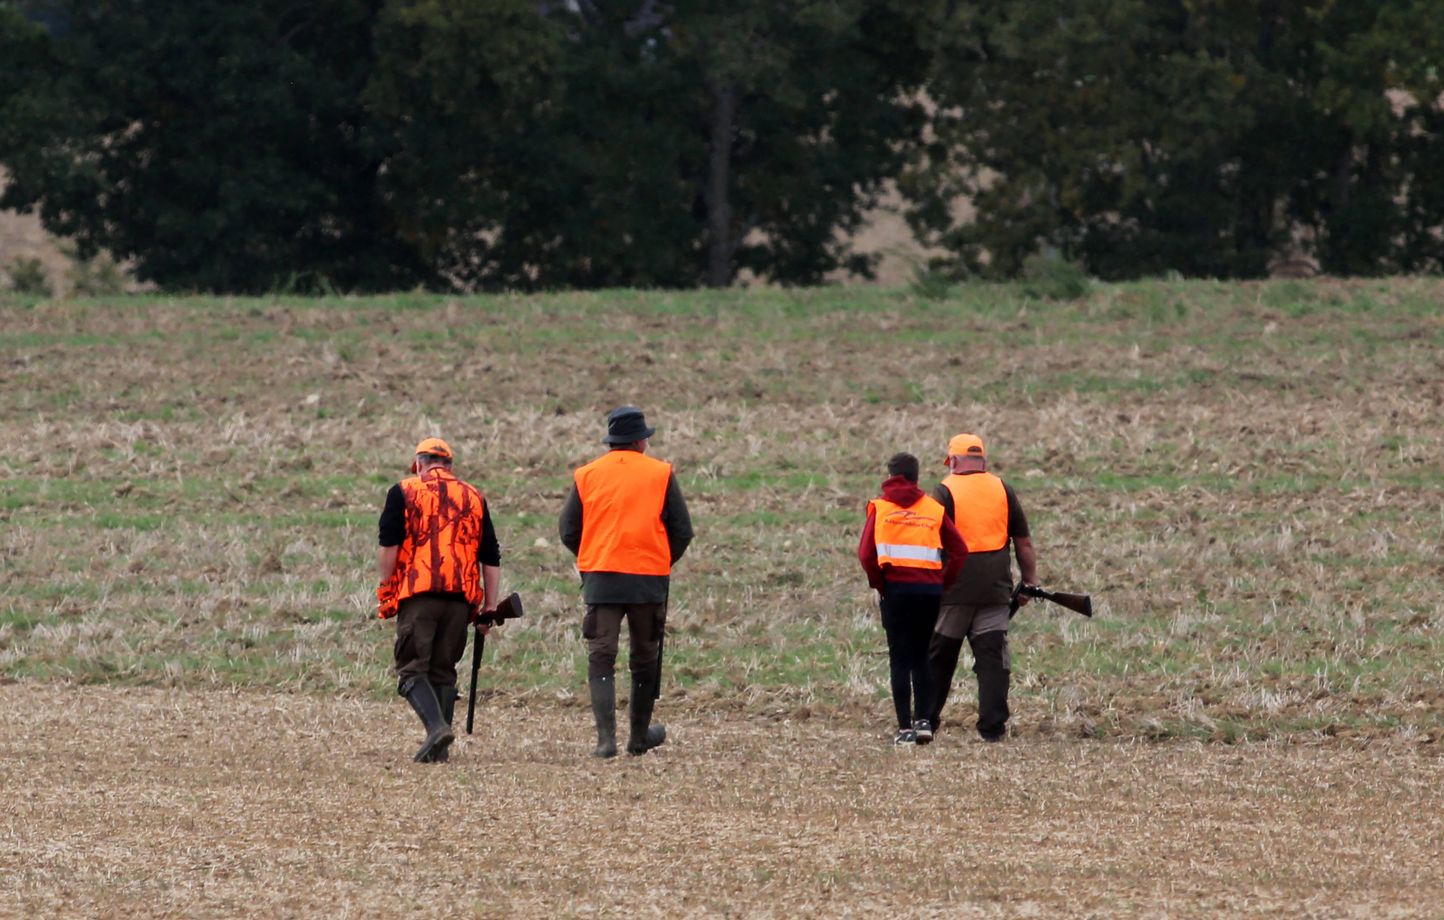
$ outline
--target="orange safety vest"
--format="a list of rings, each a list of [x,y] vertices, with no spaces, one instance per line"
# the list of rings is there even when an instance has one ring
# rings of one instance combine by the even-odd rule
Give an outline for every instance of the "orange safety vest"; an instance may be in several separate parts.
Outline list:
[[[937,570],[943,569],[941,532],[945,511],[942,505],[926,494],[917,502],[906,508],[882,498],[871,500],[870,505],[874,511],[874,537],[879,565]]]
[[[607,572],[644,575],[669,575],[671,562],[670,544],[661,517],[672,469],[671,465],[633,450],[619,449],[608,453],[575,471],[574,479],[582,507],[582,536],[577,559],[578,569],[583,572]]]
[[[1007,545],[1009,520],[1007,496],[1002,480],[994,474],[982,471],[963,475],[951,474],[942,481],[952,495],[955,523],[970,552],[988,552],[1002,549]]]
[[[407,478],[400,482],[405,501],[405,536],[398,550],[396,570],[393,579],[396,603],[414,595],[429,592],[462,594],[474,608],[480,609],[484,599],[478,556],[482,537],[485,500],[482,493],[444,468],[434,468],[421,475]]]

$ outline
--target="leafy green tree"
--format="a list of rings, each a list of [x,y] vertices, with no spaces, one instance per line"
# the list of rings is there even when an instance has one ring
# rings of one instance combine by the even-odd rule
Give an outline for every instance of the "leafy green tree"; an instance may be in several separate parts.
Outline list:
[[[29,118],[25,135],[9,132],[0,139],[0,157],[11,169],[12,179],[0,206],[40,209],[47,228],[75,239],[84,258],[103,248],[134,263],[137,276],[173,288],[224,291],[262,291],[280,286],[379,289],[432,281],[434,269],[399,238],[381,193],[380,177],[390,151],[386,134],[372,131],[360,99],[372,69],[371,28],[381,3],[368,0],[256,0],[247,4],[190,0],[55,0],[44,7],[55,36],[29,54],[43,64],[28,71],[23,89],[7,94],[10,106],[51,112]]]
[[[383,65],[370,94],[378,110],[393,119],[407,117],[402,157],[388,179],[414,194],[447,273],[470,287],[675,287],[729,284],[740,270],[787,283],[814,283],[833,269],[870,270],[842,241],[900,165],[924,123],[915,95],[925,74],[910,20],[871,0],[709,3],[698,0],[516,5],[500,14],[497,2],[395,4],[398,16],[378,33]],[[451,151],[449,169],[432,169],[434,150]],[[452,42],[455,35],[487,36],[486,42]]]
[[[673,44],[696,74],[689,83],[700,90],[708,156],[701,197],[706,214],[707,284],[727,284],[736,267],[789,283],[816,283],[837,266],[865,275],[871,271],[871,261],[848,252],[838,235],[854,231],[886,180],[896,175],[919,138],[926,118],[917,97],[927,73],[917,28],[919,23],[904,4],[868,2],[742,2],[720,5],[700,0],[677,2]]]
[[[1320,0],[1271,0],[1257,5],[1221,0],[981,0],[934,5],[932,92],[940,106],[936,142],[902,184],[915,204],[912,221],[924,239],[952,251],[955,270],[1016,274],[1028,254],[1052,247],[1104,277],[1126,277],[1175,270],[1191,275],[1254,276],[1264,273],[1272,256],[1294,245],[1311,245],[1326,272],[1358,273],[1439,268],[1437,237],[1444,219],[1432,181],[1440,169],[1439,147],[1441,26],[1427,3],[1410,0],[1349,4]],[[957,221],[948,205],[964,195],[976,204],[976,219]]]
[[[9,167],[10,174],[6,186],[12,189],[38,173],[44,160],[43,148],[34,142],[35,137],[53,135],[61,118],[58,93],[46,91],[51,88],[48,82],[36,77],[49,77],[58,70],[53,48],[44,26],[30,19],[13,3],[0,2],[0,161]],[[0,206],[12,206],[28,197],[24,190],[0,200]]]
[[[1374,3],[1309,3],[1301,10],[1281,9],[1276,46],[1286,63],[1280,78],[1303,95],[1299,107],[1315,115],[1317,129],[1307,141],[1315,155],[1313,169],[1289,198],[1290,217],[1318,233],[1318,258],[1328,272],[1341,275],[1444,270],[1440,240],[1444,225],[1444,200],[1439,196],[1444,162],[1444,73],[1444,22],[1437,4],[1418,0],[1392,0]]]
[[[388,188],[411,218],[443,273],[458,286],[487,288],[685,286],[695,281],[690,188],[684,177],[690,141],[667,106],[679,93],[675,71],[652,51],[645,27],[632,25],[638,9],[623,2],[595,15],[521,0],[391,3],[377,32],[381,65],[367,93],[377,114],[396,126],[399,147],[387,175]]]
[[[8,3],[1,47],[33,62],[0,75],[0,104],[24,116],[0,134],[0,157],[14,178],[0,205],[39,209],[49,229],[75,238],[84,256],[103,248],[135,264],[138,276],[172,288],[250,292],[289,286],[372,290],[414,285],[490,288],[638,286],[671,287],[730,283],[741,270],[787,283],[813,283],[834,269],[870,270],[842,241],[900,165],[924,124],[916,94],[926,73],[911,19],[880,0],[741,0],[723,7],[703,1],[497,0],[256,0],[30,0],[24,10],[45,17],[50,36],[26,23]]]

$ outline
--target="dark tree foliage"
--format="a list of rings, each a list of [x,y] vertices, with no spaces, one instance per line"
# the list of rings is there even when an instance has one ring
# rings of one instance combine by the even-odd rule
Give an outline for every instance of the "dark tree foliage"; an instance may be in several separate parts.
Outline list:
[[[564,58],[561,32],[532,0],[419,0],[385,5],[376,25],[377,65],[363,97],[377,124],[387,125],[395,144],[381,182],[401,236],[448,285],[463,288],[490,283],[500,287],[527,287],[534,279],[527,266],[547,259],[547,248],[502,236],[511,213],[527,219],[525,181],[549,163],[538,127],[551,111],[556,90],[555,72]],[[556,213],[553,203],[537,202],[548,219]]]
[[[1326,272],[1356,274],[1440,269],[1440,169],[1441,19],[1428,1],[1396,0],[1370,3],[1198,0],[982,0],[935,5],[932,92],[942,112],[927,162],[904,179],[920,234],[954,254],[954,270],[1015,274],[1028,254],[1053,247],[1105,278],[1130,277],[1172,270],[1190,275],[1257,276],[1280,251],[1311,247]],[[975,200],[977,218],[958,221],[948,205],[964,195]]]
[[[917,100],[927,70],[916,18],[907,4],[838,0],[816,0],[778,4],[761,0],[724,4],[700,0],[677,2],[673,45],[694,75],[690,83],[703,91],[700,114],[707,121],[708,175],[702,182],[702,204],[712,219],[707,230],[709,284],[722,284],[731,279],[725,268],[731,263],[773,280],[814,284],[839,265],[864,276],[872,269],[867,259],[848,255],[838,235],[856,229],[865,206],[874,203],[883,182],[897,174],[922,133],[925,112]]]
[[[30,97],[50,114],[33,119],[26,136],[5,135],[0,154],[13,173],[2,203],[10,208],[39,206],[48,229],[75,238],[84,253],[103,247],[133,261],[140,277],[174,288],[220,291],[260,291],[288,285],[375,289],[428,281],[435,273],[399,236],[379,191],[379,178],[390,152],[385,135],[370,131],[360,96],[373,71],[372,28],[381,3],[364,0],[255,0],[245,3],[187,0],[53,0],[45,12],[65,26],[48,46],[47,66],[32,72]]]
[[[666,286],[729,283],[741,268],[786,283],[812,283],[838,267],[868,270],[841,242],[900,164],[923,121],[913,99],[925,73],[908,20],[876,0],[740,0],[725,7],[703,2],[492,0],[29,0],[19,17],[17,4],[0,4],[0,105],[15,116],[0,134],[0,159],[12,172],[3,206],[40,209],[48,229],[134,261],[140,276],[170,288],[254,292],[288,286],[373,290],[420,284],[472,288]]]
[[[409,117],[392,180],[416,197],[445,272],[461,284],[483,287],[672,287],[730,283],[740,269],[785,283],[815,283],[833,269],[870,270],[840,242],[900,166],[922,125],[921,109],[911,101],[926,74],[909,20],[870,0],[714,3],[586,0],[570,5],[474,0],[451,4],[409,3],[380,30],[383,66],[371,93],[379,111],[392,118]],[[454,151],[453,169],[435,169],[429,162],[439,149]],[[485,35],[487,40],[451,45],[448,35]]]
[[[396,199],[417,221],[439,268],[458,286],[477,288],[684,286],[697,283],[697,224],[689,175],[700,156],[689,110],[677,111],[686,91],[669,56],[658,51],[654,25],[635,21],[639,4],[608,4],[606,13],[574,12],[521,0],[393,3],[377,35],[383,63],[368,93],[378,115],[395,124],[401,146],[386,180]]]
[[[49,230],[75,239],[83,256],[105,248],[165,288],[222,291],[301,289],[664,287],[731,284],[741,272],[788,284],[816,283],[839,269],[866,275],[869,265],[846,241],[890,179],[898,176],[922,240],[943,249],[951,271],[1015,275],[1031,253],[1056,250],[1107,279],[1166,272],[1225,277],[1259,276],[1280,253],[1303,247],[1334,274],[1440,270],[1444,211],[1444,23],[1431,0],[1265,0],[679,0],[0,0],[0,159],[10,176],[0,207],[38,208]]]

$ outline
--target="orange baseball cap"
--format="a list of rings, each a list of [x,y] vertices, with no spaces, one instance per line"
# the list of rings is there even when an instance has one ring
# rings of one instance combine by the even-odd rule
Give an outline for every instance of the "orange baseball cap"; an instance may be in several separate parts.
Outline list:
[[[960,433],[951,438],[948,445],[948,456],[964,456],[985,457],[985,452],[983,442],[978,436],[968,433]]]
[[[453,452],[447,443],[439,438],[428,438],[421,441],[416,447],[414,453],[438,456],[448,459],[453,459]]]

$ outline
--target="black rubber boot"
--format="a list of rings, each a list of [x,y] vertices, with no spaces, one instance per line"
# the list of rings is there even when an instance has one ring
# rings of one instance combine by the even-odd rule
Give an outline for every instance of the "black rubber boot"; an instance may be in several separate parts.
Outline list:
[[[978,732],[985,741],[1002,741],[1006,735],[1006,727],[1010,714],[1008,700],[1010,685],[1010,671],[1007,665],[1006,631],[984,633],[971,641],[976,661],[974,669],[978,682]]]
[[[616,699],[614,677],[609,676],[589,678],[589,687],[592,712],[595,720],[598,740],[592,756],[600,758],[611,758],[617,755],[616,734]]]
[[[454,715],[455,705],[460,693],[454,685],[432,685],[438,699],[441,708],[442,716],[448,725],[454,725]]]
[[[650,724],[655,701],[652,696],[653,680],[641,680],[633,678],[630,705],[630,735],[627,746],[627,752],[631,755],[641,755],[665,742],[666,738],[665,726]]]
[[[934,631],[931,637],[929,648],[929,669],[931,678],[933,701],[929,720],[935,733],[942,724],[941,715],[950,691],[963,643],[963,639],[952,639]]]
[[[444,720],[450,726],[454,726],[454,711],[459,692],[453,684],[444,686],[432,685],[438,699]],[[431,762],[442,763],[449,761],[449,745],[437,748],[431,754]]]
[[[426,737],[413,759],[418,762],[432,762],[438,749],[445,750],[454,739],[451,727],[444,718],[440,701],[432,685],[425,680],[417,677],[411,677],[398,690],[405,697],[421,720],[427,732]]]

